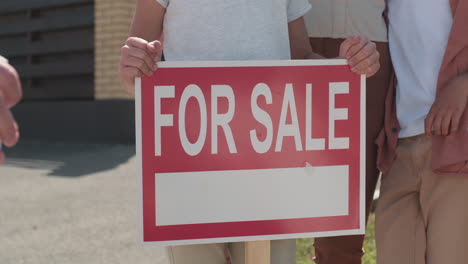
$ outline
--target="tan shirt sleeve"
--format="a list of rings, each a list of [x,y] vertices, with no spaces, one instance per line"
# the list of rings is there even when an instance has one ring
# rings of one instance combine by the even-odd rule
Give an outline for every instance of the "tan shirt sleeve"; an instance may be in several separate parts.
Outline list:
[[[310,37],[344,38],[356,35],[364,35],[374,41],[387,42],[387,31],[385,22],[383,18],[383,13],[385,8],[385,4],[384,0],[309,0],[313,7],[305,16],[305,21],[308,31]]]

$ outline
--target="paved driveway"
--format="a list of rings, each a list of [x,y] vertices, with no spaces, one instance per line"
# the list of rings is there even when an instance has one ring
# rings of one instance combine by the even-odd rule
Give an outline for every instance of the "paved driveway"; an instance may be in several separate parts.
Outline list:
[[[31,263],[35,264],[70,263],[91,264],[98,263],[113,264],[117,263],[134,264],[167,264],[167,258],[165,248],[143,247],[137,243],[137,183],[134,173],[136,164],[133,145],[110,145],[45,142],[22,142],[19,146],[7,151],[8,158],[6,164],[0,167],[0,263],[5,264]]]

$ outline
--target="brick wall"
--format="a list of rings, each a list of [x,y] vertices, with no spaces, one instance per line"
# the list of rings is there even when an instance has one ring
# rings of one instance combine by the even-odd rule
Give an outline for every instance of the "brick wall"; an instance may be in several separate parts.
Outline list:
[[[118,74],[118,65],[120,53],[120,49],[128,35],[130,25],[134,10],[136,0],[95,0],[95,99],[129,98],[130,97],[125,91],[120,84]]]

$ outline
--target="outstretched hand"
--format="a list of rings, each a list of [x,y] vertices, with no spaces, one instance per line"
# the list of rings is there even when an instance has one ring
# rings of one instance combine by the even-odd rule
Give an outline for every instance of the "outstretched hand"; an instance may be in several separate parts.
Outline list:
[[[0,61],[0,142],[6,146],[11,147],[17,143],[19,139],[19,128],[10,111],[10,108],[19,102],[22,96],[21,86],[17,72],[13,67],[6,62]],[[5,157],[4,153],[0,150],[0,164],[4,162]]]

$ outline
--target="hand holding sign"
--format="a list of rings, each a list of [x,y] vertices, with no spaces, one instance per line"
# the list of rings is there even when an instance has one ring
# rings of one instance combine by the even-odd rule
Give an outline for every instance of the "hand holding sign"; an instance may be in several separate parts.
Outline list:
[[[341,45],[340,50],[340,57],[347,59],[352,71],[358,74],[364,74],[368,77],[370,77],[377,73],[380,68],[380,55],[376,48],[376,44],[368,39],[367,37],[355,36],[346,39]]]
[[[128,92],[132,94],[134,93],[134,80],[136,77],[147,76],[151,76],[157,68],[157,63],[160,59],[162,54],[162,46],[161,42],[157,40],[150,42],[140,38],[134,37],[129,37],[125,44],[121,49],[121,56],[119,69],[121,80]]]

